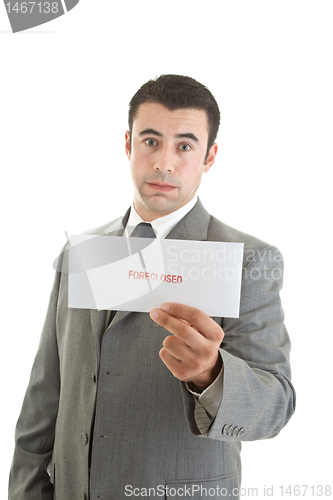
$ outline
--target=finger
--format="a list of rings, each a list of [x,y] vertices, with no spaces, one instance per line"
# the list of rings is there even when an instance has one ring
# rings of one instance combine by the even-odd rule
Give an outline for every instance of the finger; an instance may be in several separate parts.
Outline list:
[[[192,375],[192,371],[188,367],[187,365],[173,356],[164,348],[162,348],[159,353],[161,359],[166,366],[175,377],[185,382],[190,380]]]
[[[189,346],[198,349],[203,346],[204,338],[201,333],[191,327],[191,326],[188,322],[184,322],[182,319],[172,316],[164,311],[160,309],[153,309],[150,314],[151,318],[157,323],[173,334],[184,342]]]
[[[222,342],[224,334],[222,329],[214,320],[204,313],[198,309],[185,305],[177,303],[171,303],[170,302],[162,304],[161,309],[166,312],[170,315],[180,318],[186,321],[192,326],[199,331],[202,335],[208,339],[214,340]]]
[[[196,354],[191,347],[177,337],[175,336],[169,336],[164,339],[163,346],[169,354],[173,356],[180,361],[187,363],[190,363],[192,359]]]
[[[166,366],[172,373],[175,376],[177,376],[179,372],[180,364],[181,366],[181,361],[176,358],[169,353],[165,348],[162,348],[159,353],[159,355],[161,359]]]

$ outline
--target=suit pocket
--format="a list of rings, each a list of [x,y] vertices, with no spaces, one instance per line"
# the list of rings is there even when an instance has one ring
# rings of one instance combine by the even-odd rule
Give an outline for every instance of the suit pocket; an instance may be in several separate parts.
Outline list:
[[[208,479],[186,480],[172,481],[167,483],[165,487],[165,500],[182,500],[183,498],[187,498],[195,500],[221,500],[221,498],[226,498],[234,500],[239,500],[239,495],[238,493],[240,485],[238,483],[236,473],[231,473]]]

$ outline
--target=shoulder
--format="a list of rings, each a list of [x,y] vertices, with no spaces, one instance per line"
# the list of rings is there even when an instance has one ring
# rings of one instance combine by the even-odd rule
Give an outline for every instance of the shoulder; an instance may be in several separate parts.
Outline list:
[[[230,226],[221,221],[215,217],[211,215],[210,218],[208,233],[208,239],[212,241],[240,242],[248,246],[250,245],[258,248],[269,245],[268,243],[253,236]]]
[[[271,244],[247,233],[243,232],[228,225],[219,220],[215,217],[211,215],[208,231],[208,240],[212,241],[231,242],[244,243],[244,265],[254,260],[260,255],[261,261],[265,257],[279,262],[283,261],[281,253],[277,247]]]
[[[102,235],[114,236],[123,235],[123,225],[124,217],[120,217],[102,225],[89,230],[80,234],[87,235],[91,235],[104,236]],[[63,247],[59,255],[55,260],[53,264],[54,269],[59,272],[67,274],[69,269],[69,240]]]

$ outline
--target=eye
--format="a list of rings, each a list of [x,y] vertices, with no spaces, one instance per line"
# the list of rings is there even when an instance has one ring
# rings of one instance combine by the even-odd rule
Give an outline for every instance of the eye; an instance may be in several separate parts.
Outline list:
[[[190,144],[186,143],[183,143],[179,145],[179,148],[180,150],[185,152],[190,150],[191,148],[192,150],[192,146]]]
[[[147,146],[152,147],[157,145],[157,141],[154,139],[149,138],[144,141],[145,142]]]

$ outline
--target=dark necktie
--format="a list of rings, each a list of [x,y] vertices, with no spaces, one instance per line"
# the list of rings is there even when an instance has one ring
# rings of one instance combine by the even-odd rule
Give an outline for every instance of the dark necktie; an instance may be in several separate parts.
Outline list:
[[[140,222],[134,229],[130,236],[130,237],[151,238],[156,238],[156,235],[153,228],[151,224],[147,222]]]

